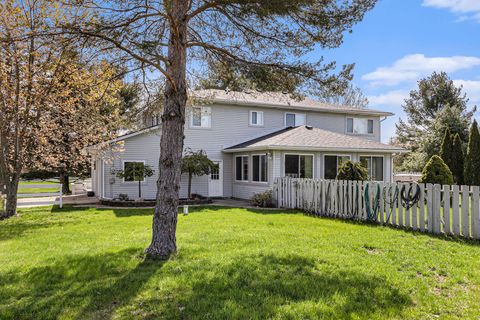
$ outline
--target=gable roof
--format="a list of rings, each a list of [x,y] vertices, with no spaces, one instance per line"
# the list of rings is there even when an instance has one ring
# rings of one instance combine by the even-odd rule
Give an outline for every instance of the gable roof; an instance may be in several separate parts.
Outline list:
[[[404,152],[404,149],[375,141],[329,131],[309,126],[301,126],[297,127],[291,127],[274,132],[261,137],[244,142],[225,149],[223,151],[229,153],[246,151],[265,150],[286,150],[319,151],[339,151],[362,152],[384,152],[389,153],[400,152]]]
[[[325,103],[306,97],[301,100],[292,98],[290,94],[278,92],[267,92],[249,91],[241,92],[211,89],[209,90],[199,90],[191,92],[192,96],[197,99],[210,101],[214,103],[220,103],[228,105],[239,105],[272,108],[277,108],[317,112],[337,113],[359,115],[390,116],[394,115],[393,113],[384,111],[367,108],[355,108],[357,107],[329,104]]]

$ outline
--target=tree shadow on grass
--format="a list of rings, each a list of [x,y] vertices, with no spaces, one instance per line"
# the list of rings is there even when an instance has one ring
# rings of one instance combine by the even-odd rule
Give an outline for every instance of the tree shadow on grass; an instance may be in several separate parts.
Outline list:
[[[157,306],[158,313],[151,313],[151,319],[159,317],[169,319],[177,318],[196,319],[269,319],[273,318],[304,319],[333,318],[337,319],[360,318],[368,319],[375,318],[401,317],[403,309],[413,304],[410,297],[381,277],[352,271],[338,271],[331,266],[323,267],[324,262],[319,262],[297,255],[282,257],[270,255],[240,257],[237,261],[218,268],[194,276],[191,281],[191,291],[181,295],[178,301],[166,303],[161,297],[147,302],[150,307]]]
[[[23,274],[19,272],[11,272],[0,275],[0,319],[53,319],[58,318],[105,319],[110,318],[117,309],[123,306],[136,296],[142,287],[163,265],[158,261],[144,260],[140,250],[134,248],[113,253],[91,256],[70,256],[51,265],[34,268]]]

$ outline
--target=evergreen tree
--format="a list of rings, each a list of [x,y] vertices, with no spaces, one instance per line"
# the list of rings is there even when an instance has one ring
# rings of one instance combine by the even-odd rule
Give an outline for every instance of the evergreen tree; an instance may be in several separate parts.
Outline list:
[[[440,156],[445,163],[450,169],[453,173],[454,162],[452,151],[453,151],[453,146],[452,135],[448,127],[445,131],[440,150]]]
[[[451,152],[453,160],[453,167],[450,168],[454,176],[454,181],[455,179],[456,184],[463,185],[464,183],[464,161],[463,144],[459,135],[460,134],[455,134],[454,136],[452,148],[452,152]]]
[[[477,123],[475,119],[470,129],[467,153],[465,164],[465,169],[464,178],[466,184],[471,185],[480,185],[480,135]]]
[[[361,181],[365,181],[369,179],[368,174],[368,170],[359,162],[353,162],[349,160],[344,162],[343,162],[338,171],[337,177],[335,177],[339,180],[348,180]]]
[[[450,185],[454,183],[453,179],[453,175],[451,171],[442,159],[438,156],[434,154],[427,163],[422,172],[422,175],[419,182],[424,183],[441,184]]]

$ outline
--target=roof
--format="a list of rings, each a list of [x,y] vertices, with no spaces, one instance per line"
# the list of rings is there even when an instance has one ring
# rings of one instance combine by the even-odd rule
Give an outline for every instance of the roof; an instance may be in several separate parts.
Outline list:
[[[241,105],[274,108],[280,108],[307,111],[349,114],[364,115],[389,116],[395,115],[393,113],[384,111],[367,108],[362,108],[324,103],[307,97],[300,99],[292,98],[290,94],[278,92],[267,92],[249,91],[241,92],[222,90],[198,90],[191,93],[194,98],[201,99],[210,100],[215,103],[221,103],[229,105]]]
[[[244,142],[224,149],[224,152],[235,152],[261,150],[280,150],[325,151],[339,151],[362,152],[384,152],[389,153],[400,152],[404,152],[404,149],[375,141],[348,135],[333,132],[309,126],[301,126],[297,127],[291,127],[274,132],[261,137]]]

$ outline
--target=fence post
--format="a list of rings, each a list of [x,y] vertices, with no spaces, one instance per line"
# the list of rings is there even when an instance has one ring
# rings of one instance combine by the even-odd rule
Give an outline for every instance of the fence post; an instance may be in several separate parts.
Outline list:
[[[59,192],[59,208],[63,208],[63,201],[62,197],[63,195],[62,190],[62,186],[60,183]]]

